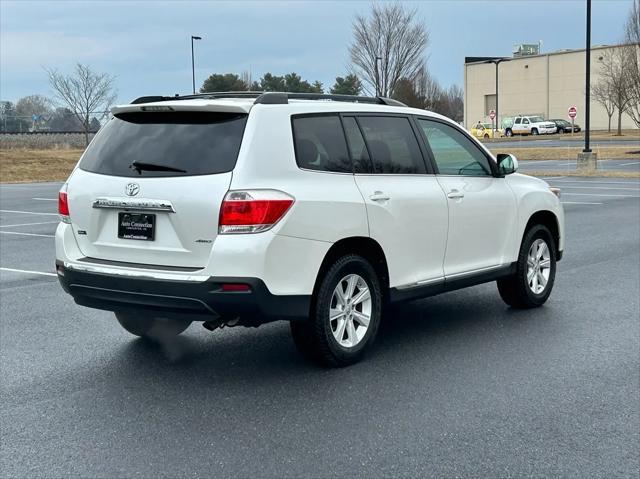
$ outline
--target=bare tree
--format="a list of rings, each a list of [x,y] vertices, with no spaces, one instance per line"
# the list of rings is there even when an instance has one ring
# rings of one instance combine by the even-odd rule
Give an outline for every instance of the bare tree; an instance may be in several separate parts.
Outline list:
[[[611,101],[618,111],[617,136],[622,135],[621,131],[622,115],[628,108],[631,98],[629,94],[629,76],[626,70],[626,66],[629,59],[629,55],[630,49],[626,46],[608,49],[603,55],[601,62],[600,78],[610,92]]]
[[[400,78],[413,79],[422,67],[429,36],[425,25],[416,19],[416,9],[406,10],[400,3],[390,4],[373,4],[369,16],[357,15],[353,25],[353,40],[349,49],[353,70],[365,83],[374,89],[376,95],[390,96]]]
[[[611,121],[612,117],[615,112],[616,107],[613,101],[613,93],[608,82],[602,80],[592,86],[592,98],[603,106],[608,116],[608,132],[611,133]]]
[[[634,0],[625,27],[625,40],[629,46],[625,47],[628,51],[625,71],[628,77],[627,80],[628,87],[627,94],[629,98],[629,103],[627,108],[627,112],[639,129],[640,127],[640,0]]]
[[[443,93],[442,88],[438,82],[428,71],[424,62],[423,63],[414,80],[415,89],[423,100],[421,108],[434,111],[438,108],[438,103]]]
[[[640,45],[640,0],[634,0],[625,27],[625,34],[626,42],[630,44]]]
[[[86,144],[89,144],[89,133],[91,126],[91,114],[95,112],[103,112],[108,111],[114,102],[116,97],[113,87],[115,77],[105,73],[95,73],[88,66],[78,63],[73,73],[69,75],[60,74],[57,70],[47,70],[49,77],[50,84],[59,99],[69,108],[82,124]]]

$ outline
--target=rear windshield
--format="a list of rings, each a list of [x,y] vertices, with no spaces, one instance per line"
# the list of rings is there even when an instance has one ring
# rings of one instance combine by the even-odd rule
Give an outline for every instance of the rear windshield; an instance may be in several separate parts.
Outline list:
[[[230,172],[235,166],[247,118],[247,114],[199,112],[168,112],[154,113],[136,112],[120,114],[108,122],[98,133],[87,149],[79,166],[86,171],[102,174],[129,177],[157,177],[202,175]]]

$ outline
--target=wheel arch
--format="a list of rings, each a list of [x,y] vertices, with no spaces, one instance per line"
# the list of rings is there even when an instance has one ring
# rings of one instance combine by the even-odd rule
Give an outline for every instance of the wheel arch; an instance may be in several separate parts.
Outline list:
[[[386,257],[382,248],[378,242],[369,237],[358,237],[343,238],[332,245],[325,255],[317,274],[313,292],[313,297],[315,297],[322,277],[335,260],[347,254],[356,254],[361,256],[368,260],[374,268],[380,280],[385,302],[389,298],[389,275]]]
[[[531,227],[538,225],[542,225],[548,228],[553,236],[556,252],[560,252],[560,227],[558,217],[552,211],[546,210],[540,210],[533,213],[530,217],[526,225],[523,233],[523,237]]]

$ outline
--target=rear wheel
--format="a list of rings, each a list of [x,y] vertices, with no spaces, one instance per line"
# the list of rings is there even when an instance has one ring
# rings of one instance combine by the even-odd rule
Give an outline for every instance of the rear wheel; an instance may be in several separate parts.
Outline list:
[[[512,137],[513,135],[513,133],[511,129],[507,128],[505,131],[505,135],[508,137]]]
[[[115,315],[118,321],[123,328],[130,333],[137,336],[142,337],[158,339],[177,336],[188,328],[192,321],[185,321],[171,318],[147,316],[144,312],[116,312]]]
[[[551,293],[555,279],[556,265],[556,250],[553,238],[549,230],[544,225],[536,225],[529,229],[523,239],[516,266],[516,272],[512,275],[497,281],[498,288],[501,298],[510,306],[516,308],[529,308],[538,307],[545,303]]]
[[[291,321],[291,330],[294,342],[303,355],[325,366],[334,367],[345,366],[359,361],[375,339],[380,321],[382,306],[382,295],[380,282],[374,269],[366,259],[357,255],[346,255],[335,261],[321,278],[308,321]]]
[[[485,139],[489,139],[489,135],[485,133],[483,138]]]

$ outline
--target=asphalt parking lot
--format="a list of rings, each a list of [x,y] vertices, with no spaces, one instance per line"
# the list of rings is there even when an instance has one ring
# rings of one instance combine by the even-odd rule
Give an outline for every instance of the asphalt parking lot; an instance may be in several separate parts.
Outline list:
[[[273,324],[254,329],[227,329],[211,333],[195,323],[175,342],[153,345],[128,335],[109,313],[80,308],[61,290],[53,271],[57,184],[0,185],[0,474],[5,477],[218,477],[639,477],[640,433],[640,179],[574,178],[558,176],[547,180],[563,190],[567,230],[565,257],[559,264],[554,293],[542,309],[512,312],[502,302],[493,283],[404,305],[389,312],[373,352],[363,363],[340,370],[324,370],[303,362],[294,349],[286,324]]]

